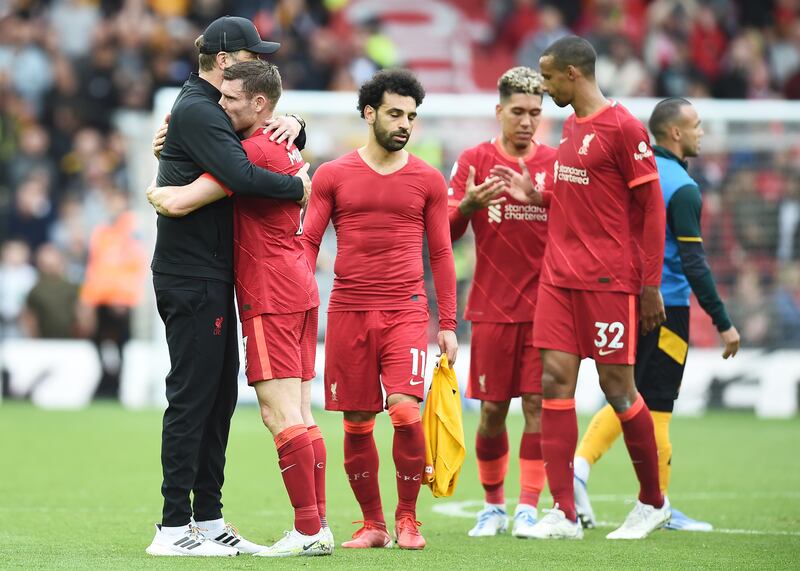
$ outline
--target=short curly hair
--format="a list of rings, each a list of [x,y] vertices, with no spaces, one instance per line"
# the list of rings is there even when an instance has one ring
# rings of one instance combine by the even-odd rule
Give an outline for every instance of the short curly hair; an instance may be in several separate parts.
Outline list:
[[[417,106],[421,104],[425,96],[425,90],[414,74],[408,70],[400,69],[380,70],[369,80],[362,84],[359,90],[358,101],[358,109],[363,119],[365,106],[370,106],[377,109],[382,102],[384,93],[393,93],[414,98]]]
[[[508,70],[498,79],[497,86],[501,100],[507,100],[512,94],[517,93],[529,94],[542,96],[544,91],[543,82],[543,78],[540,73],[531,68],[524,66],[518,66]]]

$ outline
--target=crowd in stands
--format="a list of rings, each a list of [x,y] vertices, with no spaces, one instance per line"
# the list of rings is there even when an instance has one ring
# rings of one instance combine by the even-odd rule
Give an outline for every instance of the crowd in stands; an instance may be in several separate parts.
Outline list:
[[[353,90],[377,69],[404,64],[404,52],[376,14],[354,22],[347,12],[361,0],[10,0],[0,4],[0,337],[82,337],[124,343],[130,333],[130,312],[141,300],[151,245],[143,244],[129,205],[133,197],[126,156],[126,139],[114,123],[116,110],[150,111],[159,88],[179,86],[197,66],[194,41],[209,21],[228,13],[252,18],[263,36],[284,44],[273,60],[280,67],[285,89]],[[502,66],[537,65],[538,56],[550,42],[572,32],[587,36],[599,50],[597,74],[605,93],[611,96],[671,96],[735,98],[800,98],[800,0],[537,0],[439,0],[462,13],[464,22],[484,21],[489,32],[473,41],[474,62],[488,57]],[[696,161],[693,171],[704,187],[706,245],[745,346],[800,346],[800,151],[787,149],[777,153],[712,155]],[[469,285],[467,250],[460,245],[457,254],[462,299]],[[476,70],[476,85],[490,89],[499,73]],[[695,342],[714,344],[714,335],[703,336],[701,326]],[[395,12],[415,2],[385,2]],[[331,288],[325,276],[321,291]]]

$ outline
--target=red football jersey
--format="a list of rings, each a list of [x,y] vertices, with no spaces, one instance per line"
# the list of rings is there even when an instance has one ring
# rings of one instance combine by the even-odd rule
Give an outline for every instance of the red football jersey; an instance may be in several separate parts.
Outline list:
[[[240,319],[245,320],[262,313],[285,314],[305,311],[319,305],[319,297],[313,270],[308,261],[301,242],[301,207],[297,202],[239,196],[235,197],[234,213],[234,270],[237,300]],[[303,166],[304,161],[298,149],[293,146],[289,149],[273,141],[259,129],[256,134],[243,141],[243,147],[249,159],[256,165],[274,172],[293,175]]]
[[[423,278],[423,233],[427,236],[429,256],[438,303],[440,330],[454,330],[456,325],[456,280],[448,226],[446,184],[442,174],[414,155],[409,155],[407,165],[395,172],[384,176],[369,167],[356,150],[336,160],[321,165],[313,176],[313,189],[307,212],[302,240],[311,263],[315,267],[320,242],[328,223],[332,219],[337,238],[337,254],[334,267],[335,278],[328,311],[419,309],[427,313],[427,301]]]
[[[449,194],[451,234],[454,240],[461,236],[471,221],[475,237],[476,255],[475,271],[464,318],[473,321],[515,323],[532,321],[537,297],[539,278],[546,241],[548,213],[545,208],[518,202],[505,193],[506,202],[477,211],[467,220],[458,209],[458,205],[465,196],[465,187],[470,164],[475,168],[475,185],[481,184],[490,174],[490,169],[497,164],[506,165],[519,172],[518,159],[507,154],[498,138],[464,151],[454,166],[451,175]],[[534,142],[530,152],[524,159],[535,187],[540,191],[553,188],[553,164],[557,150]]]
[[[612,102],[589,117],[578,118],[573,114],[565,121],[554,167],[555,184],[549,215],[548,246],[545,253],[541,281],[562,288],[598,291],[614,291],[638,294],[642,287],[642,266],[639,249],[643,223],[642,209],[634,202],[633,194],[641,184],[658,179],[658,173],[647,132],[641,123],[617,102]]]

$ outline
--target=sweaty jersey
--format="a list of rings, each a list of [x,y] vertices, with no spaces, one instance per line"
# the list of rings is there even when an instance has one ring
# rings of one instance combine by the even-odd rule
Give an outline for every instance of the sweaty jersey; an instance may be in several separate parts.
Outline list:
[[[639,185],[658,179],[658,172],[645,127],[618,102],[611,102],[595,113],[582,119],[572,115],[565,121],[554,167],[554,191],[549,213],[548,246],[545,253],[541,282],[563,288],[596,291],[613,291],[636,294],[641,292],[643,271],[640,252],[643,223],[642,208],[635,203],[633,194]]]
[[[314,273],[307,259],[300,239],[301,227],[301,206],[293,201],[256,198],[238,195],[235,199],[234,212],[234,272],[239,316],[242,321],[263,313],[281,314],[301,312],[320,305]],[[294,144],[288,151],[284,145],[276,143],[259,129],[255,134],[242,142],[247,157],[256,165],[276,173],[294,175],[305,163]]]
[[[446,183],[440,173],[420,159],[409,154],[407,164],[394,173],[383,175],[369,167],[356,150],[317,168],[312,181],[312,194],[305,219],[303,242],[311,264],[315,265],[320,243],[328,222],[332,219],[337,238],[337,254],[334,266],[335,279],[328,311],[389,310],[418,309],[427,313],[427,301],[423,278],[423,233],[427,236],[430,264],[432,269],[438,304],[440,330],[454,330],[456,323],[456,285],[454,264],[448,229]]]
[[[507,154],[498,138],[464,151],[452,169],[449,193],[449,207],[451,234],[455,241],[465,232],[468,222],[472,224],[475,237],[476,255],[475,271],[464,318],[473,321],[514,323],[532,321],[536,302],[541,266],[546,243],[548,214],[545,208],[519,202],[503,192],[506,202],[476,211],[469,220],[458,211],[458,205],[464,197],[469,165],[475,167],[475,184],[480,185],[490,174],[490,168],[501,163],[519,172],[518,159]],[[557,150],[534,142],[530,152],[524,159],[536,190],[553,189],[553,164]]]

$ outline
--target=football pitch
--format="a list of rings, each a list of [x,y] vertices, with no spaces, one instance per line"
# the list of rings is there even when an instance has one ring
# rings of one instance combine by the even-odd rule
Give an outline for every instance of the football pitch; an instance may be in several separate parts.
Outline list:
[[[372,568],[414,570],[443,569],[603,569],[607,568],[718,569],[799,569],[800,557],[800,421],[761,421],[746,413],[714,413],[701,418],[676,418],[672,425],[674,452],[671,503],[692,517],[712,522],[717,530],[710,533],[659,531],[643,542],[610,542],[603,536],[628,513],[637,485],[621,440],[593,471],[589,487],[601,527],[587,532],[584,541],[568,542],[519,540],[508,536],[476,539],[466,537],[482,498],[473,451],[476,414],[464,418],[469,453],[454,497],[435,500],[423,487],[418,514],[428,546],[423,552],[388,550],[347,551],[338,547],[331,557],[273,560],[241,556],[229,559],[153,558],[143,552],[153,536],[153,523],[160,519],[160,410],[130,411],[107,403],[77,412],[44,412],[27,404],[7,402],[0,406],[0,520],[0,568],[195,569]],[[274,542],[291,523],[291,513],[276,464],[276,451],[255,407],[243,407],[236,411],[231,434],[224,492],[225,516],[249,539],[263,543]],[[360,515],[342,470],[341,415],[317,411],[317,418],[328,443],[328,517],[338,544],[350,536]],[[385,512],[391,527],[396,496],[391,455],[391,428],[387,416],[381,414],[375,430],[381,456],[381,482]],[[510,417],[511,463],[506,488],[511,512],[519,489],[515,458],[518,449],[521,417]],[[544,495],[541,506],[550,507],[550,496]]]

